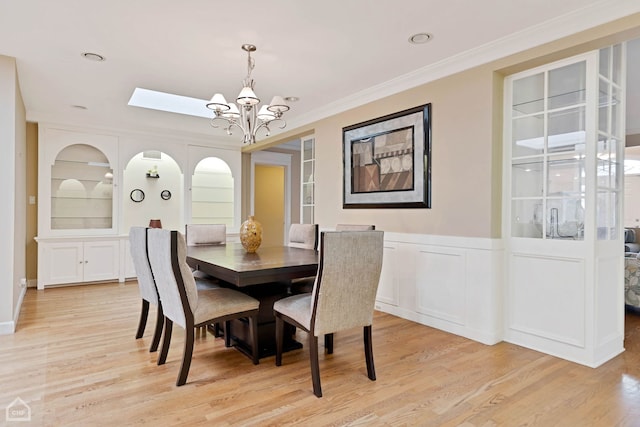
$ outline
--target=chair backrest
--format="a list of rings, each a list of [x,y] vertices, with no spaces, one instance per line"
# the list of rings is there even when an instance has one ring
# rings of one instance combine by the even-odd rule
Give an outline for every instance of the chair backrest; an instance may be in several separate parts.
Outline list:
[[[193,326],[193,313],[197,307],[198,297],[196,283],[190,268],[186,261],[186,243],[183,235],[176,230],[148,229],[147,234],[149,261],[155,278],[159,296],[162,303],[164,315],[184,328],[187,328],[187,323]]]
[[[147,236],[145,227],[131,227],[129,234],[130,252],[136,274],[141,298],[147,301],[158,305],[158,294],[147,253]]]
[[[203,245],[215,245],[226,244],[226,224],[187,224],[185,227],[185,232],[186,242],[188,246]]]
[[[288,236],[288,242],[287,246],[308,249],[317,249],[318,241],[318,224],[291,224]]]
[[[312,310],[311,331],[317,336],[359,326],[363,327],[371,325],[383,258],[383,231],[336,231],[334,232],[322,232],[320,256],[318,273],[312,295]]]
[[[336,231],[362,231],[375,230],[375,225],[353,224],[337,224],[335,228]]]

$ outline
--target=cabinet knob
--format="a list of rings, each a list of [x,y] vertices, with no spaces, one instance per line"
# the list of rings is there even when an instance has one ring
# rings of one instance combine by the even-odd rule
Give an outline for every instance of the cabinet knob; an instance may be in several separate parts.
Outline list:
[[[86,261],[85,259],[84,263],[88,263],[87,259]]]

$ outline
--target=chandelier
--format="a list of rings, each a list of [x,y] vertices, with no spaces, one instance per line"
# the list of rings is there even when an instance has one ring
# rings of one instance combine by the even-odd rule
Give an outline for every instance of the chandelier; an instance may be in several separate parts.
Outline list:
[[[281,129],[286,128],[286,123],[282,118],[283,113],[290,110],[281,96],[274,96],[269,105],[262,105],[258,111],[257,106],[261,101],[254,92],[254,82],[251,77],[251,73],[256,64],[250,54],[256,51],[256,46],[251,44],[242,44],[242,49],[247,52],[247,75],[243,82],[243,87],[236,99],[237,104],[230,102],[228,103],[222,94],[216,93],[206,105],[215,114],[211,121],[211,126],[219,129],[221,121],[228,135],[232,135],[232,128],[237,126],[243,133],[243,143],[252,144],[256,142],[256,134],[259,129],[263,128],[267,131],[265,136],[269,136],[270,132],[269,125],[273,122],[282,122]]]

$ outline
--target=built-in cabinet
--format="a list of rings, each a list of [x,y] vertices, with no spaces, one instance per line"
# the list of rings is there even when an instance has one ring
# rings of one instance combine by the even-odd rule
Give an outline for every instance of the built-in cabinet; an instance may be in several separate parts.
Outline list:
[[[505,340],[594,367],[623,351],[624,323],[622,217],[622,164],[624,144],[624,49],[619,45],[560,61],[510,76],[505,81],[504,201],[503,232],[506,244],[506,317]]]
[[[39,127],[38,238],[38,289],[53,285],[108,280],[117,280],[120,276],[120,239],[118,235],[118,213],[119,204],[116,195],[117,178],[113,172],[118,170],[118,137],[114,135],[81,132],[50,127],[44,125]]]
[[[240,223],[239,192],[241,187],[237,183],[240,176],[241,161],[239,148],[215,148],[189,143],[183,138],[176,140],[169,138],[103,132],[43,123],[39,125],[38,223],[38,288],[64,284],[117,280],[121,281],[135,276],[128,244],[128,231],[131,226],[148,226],[150,219],[161,219],[164,227],[183,231],[185,222],[197,222],[203,192],[213,193],[217,201],[204,209],[210,218],[224,221],[231,235],[236,234]],[[206,167],[207,180],[200,179],[198,165]],[[206,181],[208,186],[200,191],[201,181]],[[195,196],[190,190],[196,186]],[[135,193],[145,197],[131,197]]]
[[[66,241],[62,239],[54,239],[50,241],[39,242],[42,246],[39,258],[39,278],[38,282],[40,289],[50,285],[110,280],[118,279],[120,273],[119,266],[120,241],[116,238],[107,240],[92,240],[71,238]]]

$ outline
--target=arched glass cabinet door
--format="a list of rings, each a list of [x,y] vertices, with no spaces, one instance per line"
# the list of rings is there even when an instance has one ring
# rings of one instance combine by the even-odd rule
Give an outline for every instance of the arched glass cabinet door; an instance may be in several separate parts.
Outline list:
[[[234,179],[229,165],[223,160],[216,157],[208,157],[203,159],[196,165],[192,179],[192,223],[206,223],[225,224],[229,227],[234,227]]]
[[[51,167],[51,230],[90,229],[111,229],[113,224],[113,171],[107,158],[101,150],[86,144],[75,144],[66,147],[59,152],[54,163]]]

